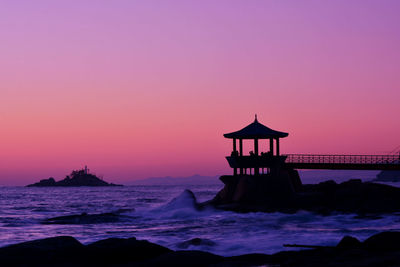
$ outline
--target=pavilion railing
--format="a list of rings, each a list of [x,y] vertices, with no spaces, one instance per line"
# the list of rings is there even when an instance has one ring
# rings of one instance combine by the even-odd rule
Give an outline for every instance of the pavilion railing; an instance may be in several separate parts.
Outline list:
[[[302,154],[286,154],[287,157],[285,163],[299,163],[322,164],[400,164],[400,157],[397,153],[397,155],[324,155]]]

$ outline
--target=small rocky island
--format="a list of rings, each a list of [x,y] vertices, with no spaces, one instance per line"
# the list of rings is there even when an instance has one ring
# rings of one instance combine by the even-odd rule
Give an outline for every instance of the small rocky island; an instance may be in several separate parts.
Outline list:
[[[53,177],[46,179],[40,180],[39,182],[32,184],[26,186],[28,187],[65,187],[88,186],[123,186],[118,184],[109,183],[101,179],[93,174],[90,173],[86,165],[85,168],[80,170],[76,170],[72,171],[70,175],[68,175],[62,180],[57,182]]]

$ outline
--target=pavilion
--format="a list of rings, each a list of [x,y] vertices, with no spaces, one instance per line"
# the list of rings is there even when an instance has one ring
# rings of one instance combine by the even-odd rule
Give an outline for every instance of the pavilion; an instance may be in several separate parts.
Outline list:
[[[250,175],[252,169],[254,170],[253,175],[259,175],[261,167],[264,174],[264,167],[268,171],[272,168],[277,167],[284,163],[286,156],[280,156],[279,138],[288,137],[288,133],[273,130],[258,122],[256,114],[254,122],[238,131],[224,134],[225,138],[233,139],[233,150],[230,156],[226,157],[231,168],[233,168],[235,177],[238,174],[236,170],[240,169],[240,175],[247,174],[247,169],[250,168]],[[250,151],[249,155],[243,155],[243,140],[254,140],[254,151]],[[259,141],[264,139],[270,140],[265,144],[270,147],[268,152],[259,154]],[[239,151],[237,151],[237,140],[239,140]],[[275,144],[275,150],[274,147],[274,142]]]

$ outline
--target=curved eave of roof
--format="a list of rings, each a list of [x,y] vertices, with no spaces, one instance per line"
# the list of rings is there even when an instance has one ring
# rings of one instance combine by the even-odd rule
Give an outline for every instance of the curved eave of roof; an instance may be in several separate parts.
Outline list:
[[[240,130],[235,132],[228,133],[223,135],[225,138],[246,139],[262,139],[279,138],[283,138],[288,136],[288,133],[273,130],[260,123],[256,120],[254,122]]]

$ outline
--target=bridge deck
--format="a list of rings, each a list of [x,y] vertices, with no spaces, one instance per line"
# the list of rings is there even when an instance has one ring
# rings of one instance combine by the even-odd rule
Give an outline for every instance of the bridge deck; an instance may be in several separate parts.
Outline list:
[[[400,170],[400,159],[399,155],[323,155],[301,154],[288,154],[284,164],[295,169],[320,169],[355,170]]]

